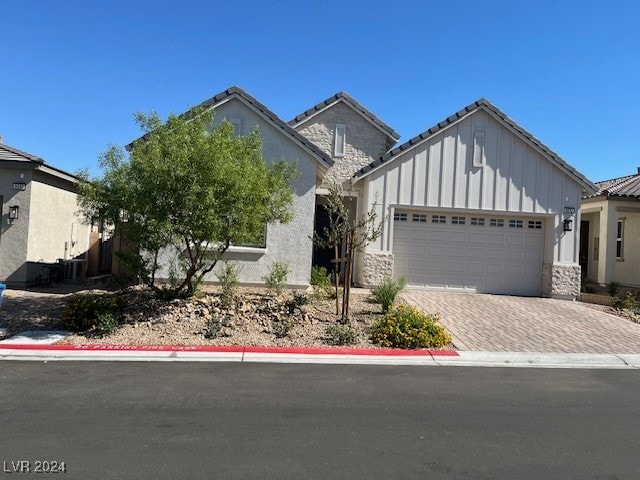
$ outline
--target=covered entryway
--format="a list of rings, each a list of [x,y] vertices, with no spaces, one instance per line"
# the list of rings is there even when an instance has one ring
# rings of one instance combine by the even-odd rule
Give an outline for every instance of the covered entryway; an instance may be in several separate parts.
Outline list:
[[[503,294],[528,295],[537,296],[541,294],[542,268],[544,253],[544,219],[493,215],[426,211],[408,211],[396,210],[394,217],[393,236],[394,274],[396,278],[404,277],[408,285],[448,290]]]

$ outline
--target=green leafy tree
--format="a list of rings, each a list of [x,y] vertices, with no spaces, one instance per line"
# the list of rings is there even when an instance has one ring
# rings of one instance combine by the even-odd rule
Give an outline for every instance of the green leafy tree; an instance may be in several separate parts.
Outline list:
[[[230,245],[250,244],[262,241],[266,224],[278,221],[284,223],[291,221],[293,192],[290,182],[296,175],[296,167],[284,160],[268,162],[263,158],[261,137],[257,130],[245,136],[234,136],[232,125],[226,121],[212,129],[213,111],[198,107],[183,115],[170,115],[165,123],[155,114],[136,114],[135,119],[146,134],[130,146],[128,155],[122,148],[111,146],[100,158],[103,176],[91,179],[85,171],[80,176],[80,205],[87,219],[100,218],[112,223],[130,244],[140,246],[132,252],[121,254],[121,260],[149,286],[166,297],[191,296],[205,275],[212,270]],[[156,277],[160,267],[170,259],[169,285],[157,285]]]

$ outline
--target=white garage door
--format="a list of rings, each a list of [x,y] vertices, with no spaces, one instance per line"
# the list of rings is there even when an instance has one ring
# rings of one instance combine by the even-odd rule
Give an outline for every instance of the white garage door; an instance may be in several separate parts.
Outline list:
[[[394,274],[395,278],[404,277],[408,285],[453,290],[501,294],[540,295],[544,240],[543,230],[544,222],[539,218],[517,218],[495,215],[459,214],[424,212],[420,213],[396,211],[394,218],[393,249],[394,257]]]

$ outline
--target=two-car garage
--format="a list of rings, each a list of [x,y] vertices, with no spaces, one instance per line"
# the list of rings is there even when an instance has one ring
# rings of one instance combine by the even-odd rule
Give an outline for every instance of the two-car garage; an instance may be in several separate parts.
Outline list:
[[[393,231],[394,277],[404,277],[408,285],[453,290],[483,292],[501,294],[540,295],[544,249],[544,218],[536,217],[529,218],[500,215],[494,212],[487,214],[436,211],[396,210],[394,214]]]

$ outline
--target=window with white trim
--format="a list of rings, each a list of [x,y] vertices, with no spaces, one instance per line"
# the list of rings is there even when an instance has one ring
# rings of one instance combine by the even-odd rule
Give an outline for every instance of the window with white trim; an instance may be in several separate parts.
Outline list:
[[[343,157],[345,153],[346,135],[346,124],[336,124],[335,135],[335,145],[334,156],[339,157]]]
[[[528,221],[528,228],[531,229],[542,229],[542,221]]]
[[[490,224],[488,224],[492,227],[504,227],[504,219],[498,219],[493,218],[491,219],[490,220]]]
[[[451,224],[464,225],[466,222],[466,217],[460,216],[452,216],[451,219]]]
[[[616,242],[616,259],[623,259],[623,247],[624,225],[624,219],[620,219],[617,221]]]
[[[509,222],[509,228],[523,228],[523,221],[521,220],[510,219]]]
[[[405,213],[394,213],[394,221],[407,221],[407,214]]]
[[[432,215],[432,223],[445,224],[446,222],[446,216],[440,215]]]
[[[413,214],[412,219],[413,222],[427,223],[427,215],[425,214]]]
[[[485,224],[485,218],[479,217],[471,217],[470,224],[473,226],[484,226]]]

